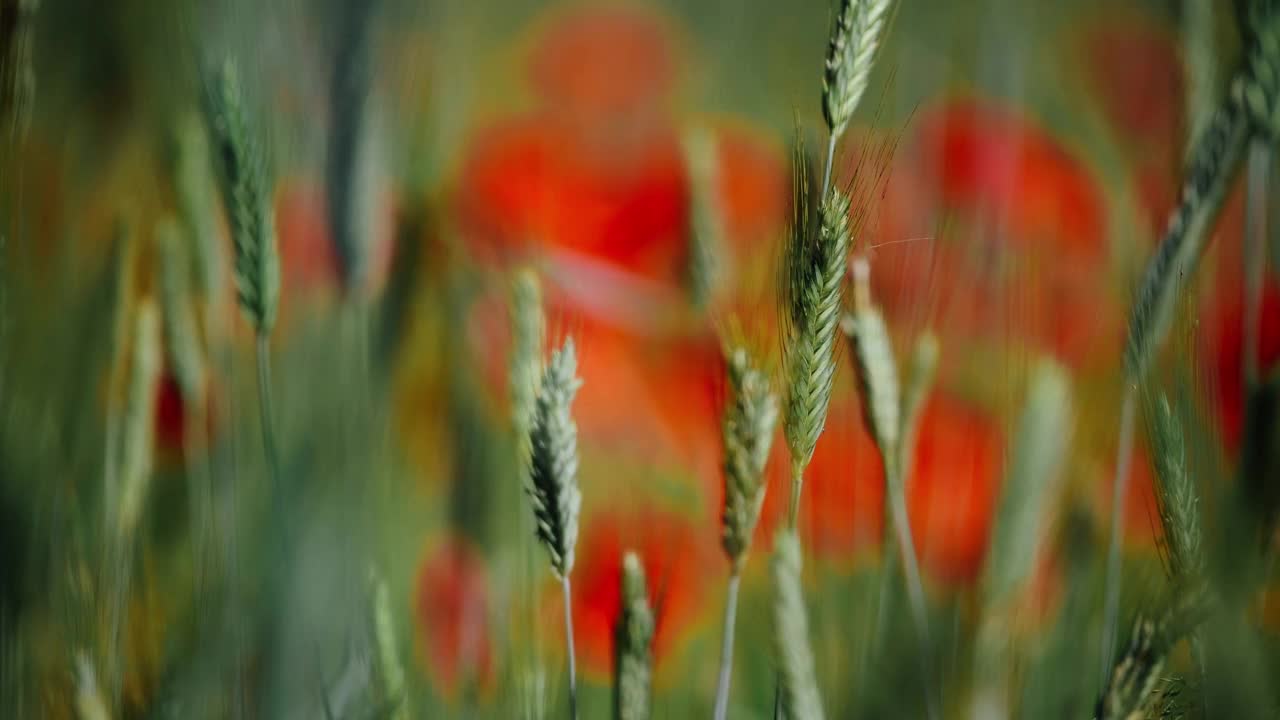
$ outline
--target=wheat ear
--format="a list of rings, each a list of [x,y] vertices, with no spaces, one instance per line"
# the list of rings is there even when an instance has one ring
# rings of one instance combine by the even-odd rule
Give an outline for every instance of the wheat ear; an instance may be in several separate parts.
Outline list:
[[[522,480],[522,485],[527,483],[528,467],[530,456],[530,429],[535,417],[538,386],[542,373],[541,355],[545,340],[545,320],[540,282],[533,269],[525,268],[516,272],[510,284],[509,295],[509,312],[512,331],[512,346],[509,364],[508,388],[510,397],[512,426],[516,440],[518,467]]]
[[[551,357],[543,374],[530,433],[530,475],[529,492],[533,505],[537,536],[549,553],[552,569],[562,584],[569,678],[570,717],[577,717],[576,674],[572,621],[570,572],[573,566],[581,499],[577,476],[578,468],[577,429],[570,412],[570,405],[582,381],[576,377],[576,354],[571,336]]]
[[[736,610],[741,571],[759,516],[766,490],[764,471],[772,445],[779,410],[776,396],[771,390],[768,375],[756,365],[744,346],[725,348],[729,395],[723,415],[722,428],[725,488],[722,544],[731,565],[724,616],[720,667],[713,715],[718,720],[726,717],[732,666]]]
[[[802,143],[797,140],[793,171],[795,178],[793,218],[786,253],[786,289],[788,336],[784,351],[788,388],[784,430],[792,458],[792,478],[788,525],[796,528],[803,477],[825,423],[836,366],[834,354],[844,277],[844,268],[850,243],[848,196],[834,187],[823,200],[816,235],[812,233],[809,207],[807,162]]]
[[[826,160],[823,173],[822,192],[824,197],[829,187],[836,144],[845,131],[868,86],[871,71],[874,66],[882,35],[893,5],[892,0],[841,0],[829,37],[822,84],[822,110],[829,132]]]
[[[262,141],[254,132],[246,111],[237,69],[234,63],[228,60],[206,80],[204,108],[212,146],[217,162],[219,183],[234,246],[236,287],[239,302],[259,336],[268,335],[273,327],[278,307],[280,275],[274,224],[274,215],[267,168],[267,153]]]
[[[802,560],[799,540],[793,531],[783,530],[777,535],[772,563],[774,639],[778,676],[778,701],[782,711],[781,716],[789,720],[822,720],[824,716],[821,699],[816,683],[816,673],[808,636],[808,620],[803,596],[801,576]]]
[[[651,714],[652,641],[655,627],[655,620],[649,604],[644,571],[638,556],[632,551],[624,555],[621,582],[622,610],[615,628],[615,667],[613,705],[615,720],[648,720]]]

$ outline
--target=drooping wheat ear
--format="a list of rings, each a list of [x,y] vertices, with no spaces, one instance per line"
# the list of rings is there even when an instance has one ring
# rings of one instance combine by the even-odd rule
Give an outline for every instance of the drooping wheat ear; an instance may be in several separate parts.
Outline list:
[[[1048,522],[1047,515],[1057,494],[1071,436],[1073,420],[1069,379],[1064,368],[1049,360],[1042,360],[1034,368],[1010,464],[1005,479],[984,574],[984,597],[989,609],[1006,601],[1029,577]]]
[[[110,714],[105,701],[100,691],[93,663],[86,653],[82,651],[76,654],[75,663],[75,686],[76,690],[75,699],[76,716],[81,720],[110,720]]]
[[[871,300],[869,279],[870,269],[865,258],[855,258],[850,265],[853,281],[854,311],[843,318],[842,327],[851,344],[863,416],[887,466],[891,464],[896,468],[887,472],[896,481],[901,481],[896,469],[901,428],[901,412],[898,375],[888,330],[882,315]]]
[[[175,126],[173,133],[172,172],[179,218],[192,247],[191,258],[198,294],[209,303],[223,286],[223,259],[220,251],[214,202],[216,190],[213,186],[207,134],[196,115],[190,114],[183,117]]]
[[[572,337],[566,339],[562,348],[551,356],[543,374],[530,433],[531,460],[529,493],[533,502],[537,536],[549,552],[552,569],[559,578],[566,578],[573,566],[581,498],[577,476],[578,466],[577,429],[570,412],[570,405],[582,381],[576,377],[576,357]]]
[[[799,540],[793,531],[783,530],[778,533],[772,560],[774,639],[779,685],[779,699],[783,717],[789,720],[821,720],[824,716],[821,699],[816,683],[816,673],[808,635],[808,623],[801,582],[802,557]]]
[[[724,269],[721,262],[725,239],[722,202],[718,191],[719,181],[717,166],[717,143],[709,129],[699,128],[686,134],[683,144],[689,194],[689,211],[687,277],[690,292],[695,308],[704,309],[710,304]]]
[[[613,706],[615,720],[647,720],[651,714],[651,694],[652,642],[655,626],[654,616],[649,604],[645,575],[638,556],[633,552],[628,552],[624,557],[621,581],[622,608],[615,630],[615,668]]]
[[[522,484],[527,482],[530,447],[529,431],[534,419],[539,380],[542,373],[541,355],[545,336],[545,320],[540,282],[533,269],[525,268],[516,272],[510,286],[509,311],[512,330],[512,346],[509,364],[509,388],[513,429],[515,436]]]
[[[387,717],[391,720],[405,720],[410,717],[407,695],[405,691],[405,676],[399,653],[396,630],[391,607],[390,595],[386,582],[374,568],[370,570],[370,580],[372,615],[372,629],[377,651],[377,671],[382,684],[383,703],[392,709]]]
[[[772,445],[779,410],[777,398],[770,386],[768,375],[758,367],[745,347],[738,346],[725,351],[729,393],[722,421],[723,439],[725,490],[722,543],[735,575],[740,571],[760,514],[765,492],[764,471]]]
[[[369,98],[371,82],[370,38],[377,1],[344,4],[329,97],[332,122],[327,155],[327,187],[329,220],[344,288],[349,292],[361,290],[366,281],[370,252],[373,191],[371,153]]]
[[[881,35],[890,15],[893,0],[841,0],[840,7],[835,18],[829,41],[825,64],[822,99],[824,117],[834,139],[843,134],[866,89],[881,41]]]
[[[183,396],[188,403],[197,405],[202,402],[205,385],[205,362],[192,307],[189,283],[190,267],[176,222],[166,217],[157,225],[156,234],[160,260],[160,277],[164,332],[168,359]]]
[[[279,300],[280,270],[276,244],[273,208],[267,166],[267,152],[262,139],[256,133],[247,116],[236,64],[228,60],[207,78],[204,97],[206,119],[215,156],[223,201],[234,245],[236,288],[240,304],[259,336],[268,336],[274,324]]]
[[[796,142],[794,212],[786,254],[786,297],[788,331],[784,354],[788,384],[788,392],[784,430],[792,458],[790,525],[796,526],[803,476],[825,423],[836,366],[835,339],[839,317],[845,265],[850,241],[848,195],[833,187],[823,201],[820,212],[821,220],[816,236],[812,233],[809,212],[807,160],[801,142]]]
[[[122,432],[122,440],[119,505],[116,509],[116,526],[120,538],[131,538],[141,515],[150,483],[152,469],[153,417],[162,359],[160,340],[160,322],[157,309],[152,301],[144,298],[135,310],[130,378]]]
[[[1198,494],[1194,481],[1189,475],[1186,460],[1186,448],[1181,423],[1162,393],[1147,411],[1149,440],[1155,465],[1157,486],[1156,501],[1166,549],[1168,567],[1171,577],[1180,582],[1191,580],[1198,576],[1203,564],[1201,549],[1201,519]]]

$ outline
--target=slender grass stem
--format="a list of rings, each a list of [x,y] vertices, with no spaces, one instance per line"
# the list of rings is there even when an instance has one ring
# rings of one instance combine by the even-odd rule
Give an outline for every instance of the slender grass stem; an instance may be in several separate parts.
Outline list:
[[[564,617],[566,632],[566,643],[568,664],[569,700],[570,720],[576,720],[577,715],[576,664],[574,644],[574,635],[572,619],[571,598],[571,582],[569,576],[566,574],[561,577],[563,600]]]
[[[1110,537],[1106,571],[1103,632],[1101,650],[1101,682],[1105,684],[1110,674],[1118,621],[1121,578],[1121,553],[1124,507],[1133,455],[1134,432],[1136,405],[1136,385],[1131,384],[1126,388],[1122,404],[1113,489],[1110,529]]]
[[[800,463],[793,463],[792,470],[792,480],[790,489],[788,521],[789,527],[792,531],[798,530],[799,508],[800,499],[803,483],[804,465]]]
[[[714,711],[714,720],[725,720],[727,711],[732,666],[737,602],[740,583],[740,574],[736,571],[731,574],[728,583],[724,619],[721,657]]]
[[[273,410],[270,387],[271,381],[269,348],[267,334],[259,332],[257,336],[257,347],[256,352],[261,421],[264,449],[274,490],[277,497],[281,481],[279,461],[272,424]]]
[[[1246,223],[1242,253],[1245,290],[1242,369],[1245,380],[1245,394],[1249,393],[1256,384],[1259,376],[1258,351],[1262,288],[1266,262],[1267,213],[1268,209],[1267,194],[1269,182],[1270,161],[1269,144],[1264,140],[1256,139],[1250,143],[1247,170],[1246,203]]]
[[[928,617],[922,579],[910,527],[901,480],[893,476],[892,463],[886,462],[886,491],[890,496],[891,517],[908,592],[908,597],[914,621],[919,634],[920,660],[928,717],[934,720],[939,717],[937,701],[935,696],[931,638],[928,626]]]

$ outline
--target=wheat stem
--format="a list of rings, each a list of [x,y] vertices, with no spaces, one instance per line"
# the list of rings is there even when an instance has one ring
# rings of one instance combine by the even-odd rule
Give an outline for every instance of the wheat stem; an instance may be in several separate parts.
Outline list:
[[[256,341],[256,357],[259,392],[259,406],[264,450],[274,490],[273,495],[278,496],[281,489],[281,475],[273,428],[273,407],[271,391],[271,380],[270,359],[268,339],[265,333],[258,333]],[[277,522],[284,519],[280,517],[276,517]]]
[[[576,663],[574,643],[574,636],[571,601],[571,581],[567,573],[561,577],[568,668],[569,698],[569,714],[570,720],[576,720],[578,715],[577,705]]]
[[[1271,160],[1270,144],[1256,138],[1250,144],[1247,163],[1246,222],[1242,251],[1245,300],[1243,323],[1243,373],[1246,395],[1257,384],[1259,376],[1258,354],[1261,308],[1261,299],[1266,263],[1265,241],[1267,234],[1268,189]]]
[[[1101,661],[1101,672],[1104,682],[1110,667],[1114,649],[1119,608],[1121,575],[1121,555],[1124,509],[1133,454],[1134,430],[1136,406],[1136,388],[1130,384],[1125,390],[1121,413],[1118,440],[1119,446],[1114,474],[1110,528],[1110,536],[1106,572]]]
[[[736,571],[731,574],[728,582],[725,608],[723,618],[723,633],[720,663],[714,709],[714,720],[722,720],[726,718],[732,670],[737,601],[740,583],[740,574]]]

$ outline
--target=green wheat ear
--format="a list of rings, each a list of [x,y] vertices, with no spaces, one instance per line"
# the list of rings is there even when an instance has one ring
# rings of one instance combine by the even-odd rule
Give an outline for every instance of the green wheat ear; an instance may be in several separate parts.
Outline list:
[[[391,606],[390,593],[386,582],[375,569],[370,569],[370,586],[372,611],[371,624],[377,652],[377,672],[382,684],[383,703],[391,709],[386,717],[390,720],[405,720],[410,716],[405,689],[405,676],[397,644],[397,635]]]
[[[714,136],[708,128],[698,128],[687,133],[683,141],[683,146],[689,198],[687,280],[694,307],[704,310],[712,301],[723,274],[722,255],[726,240],[723,219],[723,206],[718,190],[717,144]]]
[[[1148,431],[1157,484],[1157,509],[1163,533],[1168,571],[1175,581],[1184,582],[1195,579],[1202,568],[1200,507],[1196,485],[1188,472],[1185,441],[1181,424],[1164,395],[1160,394],[1148,409]]]
[[[870,267],[864,258],[857,258],[852,263],[854,298],[854,309],[842,322],[842,329],[851,342],[863,416],[886,463],[895,463],[900,456],[899,450],[902,427],[902,413],[897,370],[888,330],[882,315],[871,300],[869,282]],[[898,475],[894,469],[890,475]]]
[[[816,442],[824,427],[836,368],[835,339],[839,319],[845,264],[850,243],[849,217],[850,201],[848,195],[833,187],[821,204],[819,229],[815,237],[811,231],[808,191],[808,166],[802,143],[797,140],[795,154],[794,214],[786,250],[785,300],[788,331],[784,354],[788,384],[788,393],[784,428],[793,463],[793,518],[803,472],[811,459]]]
[[[822,100],[824,118],[833,138],[842,135],[867,88],[871,71],[874,65],[884,27],[887,23],[893,3],[889,0],[841,0],[829,40],[824,70]]]
[[[772,445],[779,410],[777,399],[770,386],[768,375],[756,365],[745,347],[738,346],[725,351],[729,394],[723,416],[722,428],[725,493],[722,543],[735,575],[740,571],[760,514],[766,490],[764,471]]]
[[[223,260],[220,252],[217,228],[212,169],[207,134],[199,117],[192,113],[180,118],[173,130],[171,167],[179,219],[192,247],[191,259],[198,293],[207,302],[212,300],[223,285]]]
[[[652,641],[655,628],[655,620],[649,604],[644,571],[638,556],[633,552],[628,552],[624,557],[621,582],[622,610],[615,631],[614,716],[616,720],[647,720],[651,714]]]
[[[534,270],[525,267],[516,272],[509,289],[509,311],[512,330],[512,347],[509,362],[509,388],[512,425],[516,439],[519,469],[523,481],[527,480],[530,451],[530,429],[535,417],[538,386],[542,372],[541,356],[545,335],[545,319],[540,282]]]
[[[789,720],[822,720],[824,713],[816,682],[815,667],[808,636],[808,624],[801,583],[801,551],[799,541],[794,532],[783,530],[777,535],[772,565],[774,596],[773,600],[774,642],[779,674],[779,699],[783,717]]]
[[[572,338],[566,338],[563,347],[552,355],[543,374],[530,433],[530,478],[529,493],[532,499],[538,538],[548,550],[553,571],[561,579],[566,578],[573,566],[581,498],[577,475],[578,469],[577,429],[570,412],[570,405],[582,381],[576,377],[576,356]]]
[[[236,286],[239,302],[259,336],[268,335],[273,327],[279,303],[280,271],[274,224],[274,213],[267,169],[267,153],[262,140],[256,133],[248,118],[236,66],[229,59],[206,79],[204,102],[207,125],[219,172],[218,179],[234,245]]]

